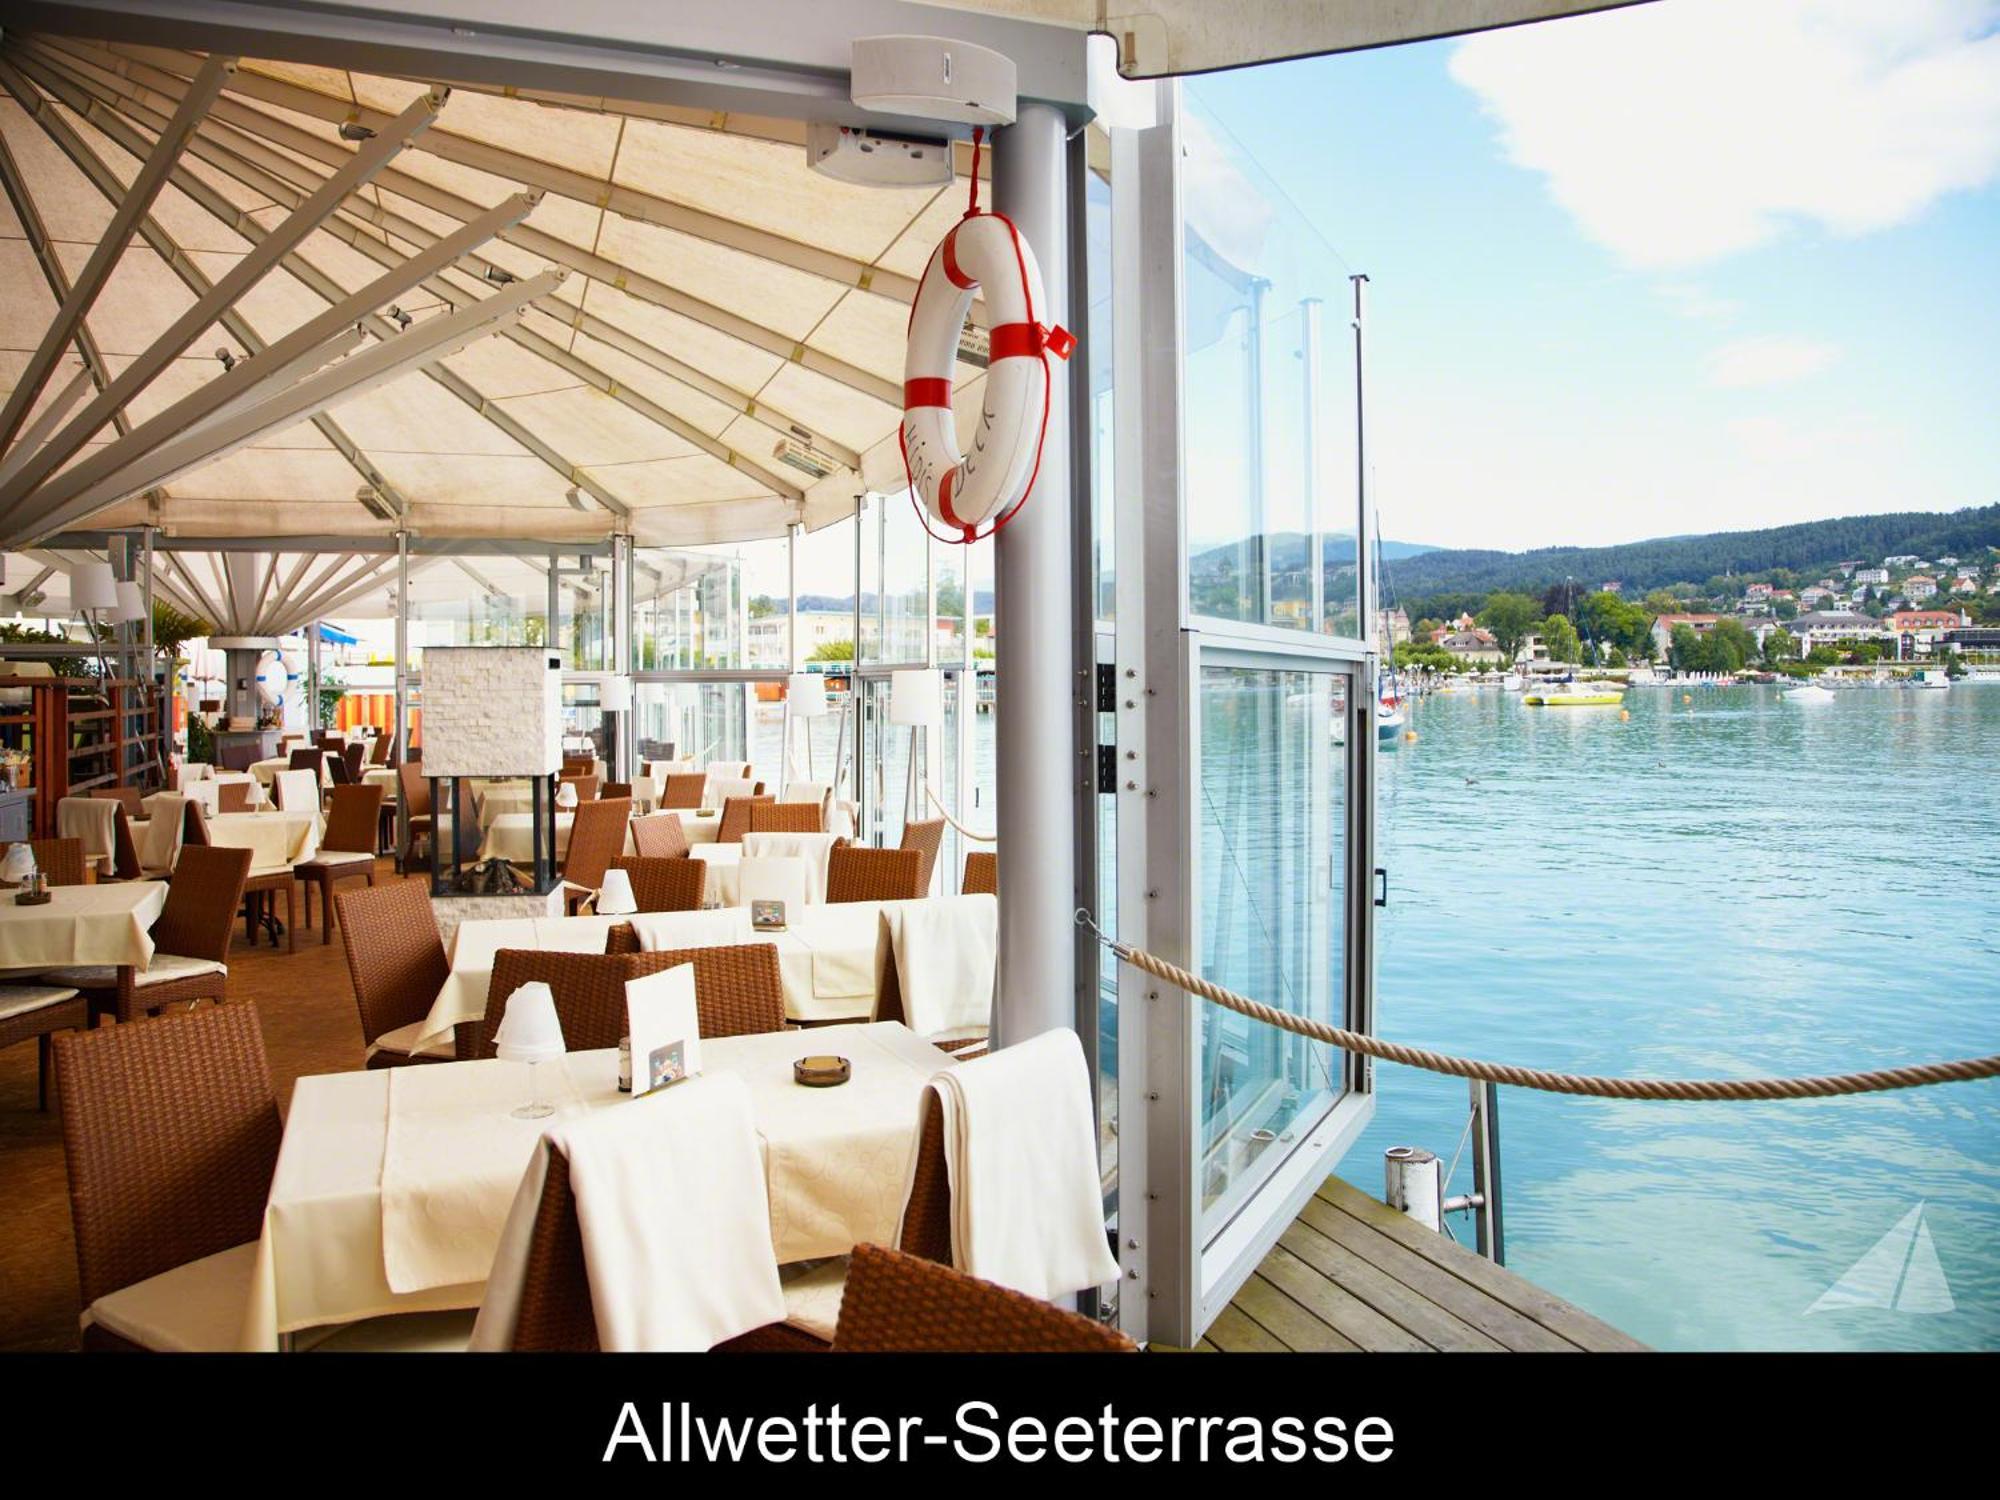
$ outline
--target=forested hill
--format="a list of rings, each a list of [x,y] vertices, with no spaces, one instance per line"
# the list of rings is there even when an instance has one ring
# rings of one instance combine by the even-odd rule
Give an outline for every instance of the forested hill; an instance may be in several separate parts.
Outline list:
[[[1388,564],[1393,596],[1403,600],[1443,593],[1484,593],[1505,589],[1537,594],[1570,578],[1590,590],[1615,579],[1628,595],[1678,583],[1702,584],[1718,576],[1762,573],[1774,569],[1818,572],[1840,560],[1857,559],[1873,563],[1885,556],[1909,554],[1928,559],[1942,555],[1973,556],[2000,542],[2000,504],[1948,513],[1912,512],[1838,518],[1762,530],[1667,537],[1599,548],[1548,548],[1518,553],[1464,549],[1434,550]]]

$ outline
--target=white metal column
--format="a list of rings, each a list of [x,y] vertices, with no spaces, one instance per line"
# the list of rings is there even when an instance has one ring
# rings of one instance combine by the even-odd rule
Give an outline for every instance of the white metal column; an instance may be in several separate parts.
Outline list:
[[[993,1028],[994,1045],[1006,1045],[1073,1023],[1075,870],[1073,823],[1077,813],[1073,702],[1080,685],[1072,681],[1072,494],[1067,370],[1054,367],[1046,445],[1038,478],[1021,511],[995,541],[996,631],[1005,664],[996,677],[998,826],[1000,837],[1000,978]],[[1044,279],[1046,324],[1070,324],[1067,121],[1057,108],[1031,103],[994,138],[994,208],[1008,215],[1035,251]]]

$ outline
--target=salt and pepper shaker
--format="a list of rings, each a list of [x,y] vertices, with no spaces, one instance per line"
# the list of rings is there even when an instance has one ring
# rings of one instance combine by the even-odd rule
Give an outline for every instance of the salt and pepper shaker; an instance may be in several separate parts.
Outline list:
[[[618,1088],[621,1093],[632,1093],[633,1086],[631,1039],[628,1035],[619,1040],[619,1073]]]

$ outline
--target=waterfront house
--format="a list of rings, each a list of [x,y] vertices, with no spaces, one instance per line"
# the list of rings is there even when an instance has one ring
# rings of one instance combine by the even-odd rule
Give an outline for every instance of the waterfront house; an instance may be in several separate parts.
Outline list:
[[[1712,613],[1674,613],[1659,615],[1652,624],[1653,656],[1656,661],[1664,661],[1670,653],[1675,628],[1685,625],[1699,635],[1706,634],[1713,630],[1720,616]]]
[[[1885,637],[1888,633],[1882,623],[1866,615],[1850,612],[1816,611],[1798,616],[1789,627],[1800,642],[1803,651],[1809,651],[1820,645],[1843,647],[1858,641]]]
[[[1969,616],[1960,611],[1946,610],[1901,610],[1886,616],[1883,624],[1899,639],[1903,655],[1929,655],[1948,633],[1970,623]]]
[[[1445,650],[1455,656],[1478,665],[1489,666],[1503,664],[1504,657],[1494,636],[1486,630],[1477,627],[1447,632],[1438,643]]]

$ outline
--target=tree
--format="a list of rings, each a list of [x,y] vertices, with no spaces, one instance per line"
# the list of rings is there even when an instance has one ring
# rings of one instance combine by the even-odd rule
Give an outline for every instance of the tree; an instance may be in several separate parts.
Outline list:
[[[1717,621],[1707,636],[1713,665],[1706,670],[1733,672],[1744,667],[1757,653],[1757,644],[1754,636],[1738,621],[1726,617]]]
[[[1663,589],[1655,589],[1646,594],[1643,603],[1644,610],[1654,616],[1682,611],[1683,601],[1670,591]]]
[[[1536,600],[1526,595],[1509,592],[1499,592],[1490,596],[1479,618],[1480,624],[1493,634],[1505,662],[1514,661],[1525,638],[1532,631],[1540,616],[1540,609]]]
[[[825,641],[815,647],[807,656],[807,660],[823,662],[851,661],[855,659],[854,641],[842,639]]]
[[[1786,630],[1776,629],[1766,636],[1762,650],[1764,661],[1773,665],[1795,659],[1800,655],[1799,640]]]
[[[1671,631],[1669,658],[1671,667],[1677,671],[1705,670],[1698,660],[1701,654],[1701,641],[1692,627],[1686,624],[1678,624]]]
[[[1582,647],[1577,632],[1567,617],[1559,613],[1549,615],[1542,623],[1543,640],[1551,661],[1574,663],[1580,660]]]
[[[775,601],[769,595],[759,594],[751,598],[748,605],[748,616],[753,619],[761,619],[769,617],[779,612]]]

